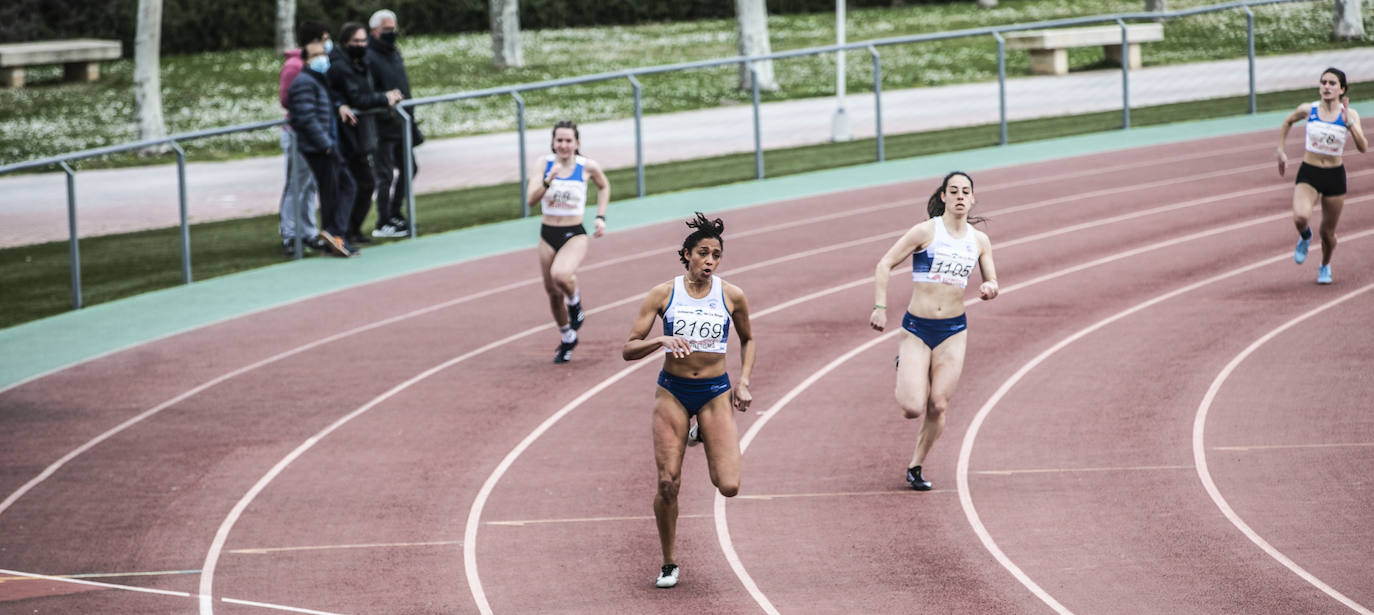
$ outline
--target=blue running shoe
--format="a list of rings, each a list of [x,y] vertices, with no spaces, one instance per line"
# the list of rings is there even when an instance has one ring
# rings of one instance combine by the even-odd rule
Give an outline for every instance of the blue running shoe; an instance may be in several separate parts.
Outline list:
[[[1320,265],[1317,280],[1317,284],[1331,284],[1333,280],[1331,275],[1330,266],[1328,265]]]
[[[1296,264],[1303,264],[1307,257],[1309,243],[1309,239],[1300,239],[1297,243],[1294,254],[1294,260]]]

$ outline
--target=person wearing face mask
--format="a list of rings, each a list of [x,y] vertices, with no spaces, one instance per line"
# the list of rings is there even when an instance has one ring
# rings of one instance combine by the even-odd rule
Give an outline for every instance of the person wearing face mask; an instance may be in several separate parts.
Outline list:
[[[355,190],[354,180],[345,168],[338,144],[338,123],[336,116],[342,106],[327,87],[326,75],[331,63],[322,43],[309,43],[301,54],[307,65],[292,82],[288,90],[288,106],[290,113],[290,123],[297,136],[297,147],[309,166],[319,190],[321,237],[334,254],[346,257],[357,254],[357,250],[344,240]]]
[[[348,170],[357,185],[345,238],[349,244],[367,243],[371,240],[360,228],[371,206],[375,182],[372,159],[378,147],[377,120],[379,113],[389,113],[389,108],[401,100],[402,96],[399,90],[380,92],[374,89],[365,59],[368,45],[368,31],[362,23],[350,22],[343,25],[339,34],[340,43],[330,55],[331,64],[327,76],[330,89],[341,102],[341,124],[339,128],[339,147]]]
[[[296,135],[289,125],[283,127],[280,139],[281,145],[286,161],[286,179],[280,203],[280,231],[283,255],[291,256],[295,253],[295,240],[298,236],[307,247],[318,250],[327,248],[318,236],[318,227],[314,210],[317,188],[310,170],[300,152],[295,150]],[[288,89],[303,67],[302,49],[296,48],[285,51],[285,60],[279,74],[279,101],[283,109],[288,109]],[[303,45],[314,43],[324,44],[330,38],[328,25],[319,21],[302,21],[297,30],[297,37]]]
[[[403,237],[408,235],[409,225],[402,212],[410,186],[401,166],[404,160],[404,122],[395,112],[381,116],[378,120],[378,146],[374,159],[374,169],[376,188],[376,203],[378,216],[372,237]],[[369,20],[370,35],[365,60],[375,90],[383,92],[396,91],[406,100],[412,96],[403,58],[397,46],[397,18],[393,11],[382,9],[372,14]],[[413,145],[418,145],[423,136],[415,129]],[[412,155],[412,174],[419,172]]]

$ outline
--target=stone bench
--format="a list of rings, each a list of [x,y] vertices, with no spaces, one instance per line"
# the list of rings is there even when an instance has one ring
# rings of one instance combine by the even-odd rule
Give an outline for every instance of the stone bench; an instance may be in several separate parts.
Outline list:
[[[1122,56],[1121,44],[1122,38],[1120,25],[1013,32],[1003,34],[1008,48],[1029,50],[1031,74],[1064,74],[1068,73],[1067,49],[1073,47],[1103,46],[1108,59],[1120,65]],[[1152,23],[1126,26],[1128,47],[1127,54],[1130,68],[1139,68],[1141,64],[1140,43],[1161,41],[1163,37],[1162,24]]]
[[[65,78],[70,81],[96,81],[99,77],[99,61],[121,58],[121,42],[114,40],[80,39],[0,44],[0,79],[5,87],[23,87],[26,66],[63,64],[65,68]]]

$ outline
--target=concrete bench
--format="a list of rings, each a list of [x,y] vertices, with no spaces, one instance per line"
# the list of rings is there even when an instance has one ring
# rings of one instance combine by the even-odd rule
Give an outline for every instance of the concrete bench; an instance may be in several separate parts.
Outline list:
[[[99,61],[121,58],[121,43],[115,40],[81,39],[0,44],[0,79],[5,87],[23,87],[25,75],[24,66],[63,64],[65,68],[65,78],[70,81],[96,81],[99,77]]]
[[[1012,32],[1004,35],[1008,49],[1029,49],[1031,74],[1064,74],[1068,73],[1067,49],[1073,47],[1103,46],[1108,59],[1120,65],[1122,56],[1120,25],[1069,28],[1034,31]],[[1132,24],[1126,27],[1128,48],[1127,53],[1130,68],[1139,68],[1141,64],[1140,43],[1161,41],[1163,37],[1162,24]]]

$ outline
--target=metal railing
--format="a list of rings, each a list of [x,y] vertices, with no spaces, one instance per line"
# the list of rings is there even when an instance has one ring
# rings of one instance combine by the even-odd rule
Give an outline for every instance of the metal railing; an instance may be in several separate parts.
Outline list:
[[[1256,113],[1255,44],[1255,19],[1251,7],[1306,2],[1313,0],[1243,0],[1210,6],[1163,12],[1141,12],[1062,19],[887,38],[785,51],[759,56],[742,56],[638,68],[413,99],[400,102],[395,108],[404,123],[403,171],[407,184],[407,207],[411,237],[416,236],[415,193],[413,186],[413,153],[411,124],[417,107],[478,98],[509,95],[515,100],[519,143],[520,198],[522,216],[530,215],[526,194],[528,163],[525,150],[526,116],[525,101],[520,93],[625,78],[633,86],[635,155],[637,197],[646,195],[642,125],[642,84],[637,77],[672,72],[735,65],[747,66],[751,73],[752,93],[755,179],[764,179],[759,86],[754,62],[865,50],[872,57],[877,162],[885,161],[884,134],[882,127],[882,65],[879,47],[956,39],[991,36],[997,43],[999,115],[999,145],[1007,145],[1006,72],[1006,51],[1003,33],[1113,22],[1121,28],[1122,130],[1130,127],[1130,86],[1128,20],[1162,21],[1203,14],[1239,9],[1246,11],[1249,70],[1249,113]],[[177,153],[183,284],[192,282],[184,152],[179,144],[199,139],[277,127],[286,123],[282,119],[171,135],[167,137],[81,151],[0,167],[0,174],[55,165],[67,174],[69,233],[73,309],[82,307],[80,262],[76,218],[75,172],[68,163],[82,159],[167,145]],[[300,237],[296,237],[296,258],[301,257]]]

